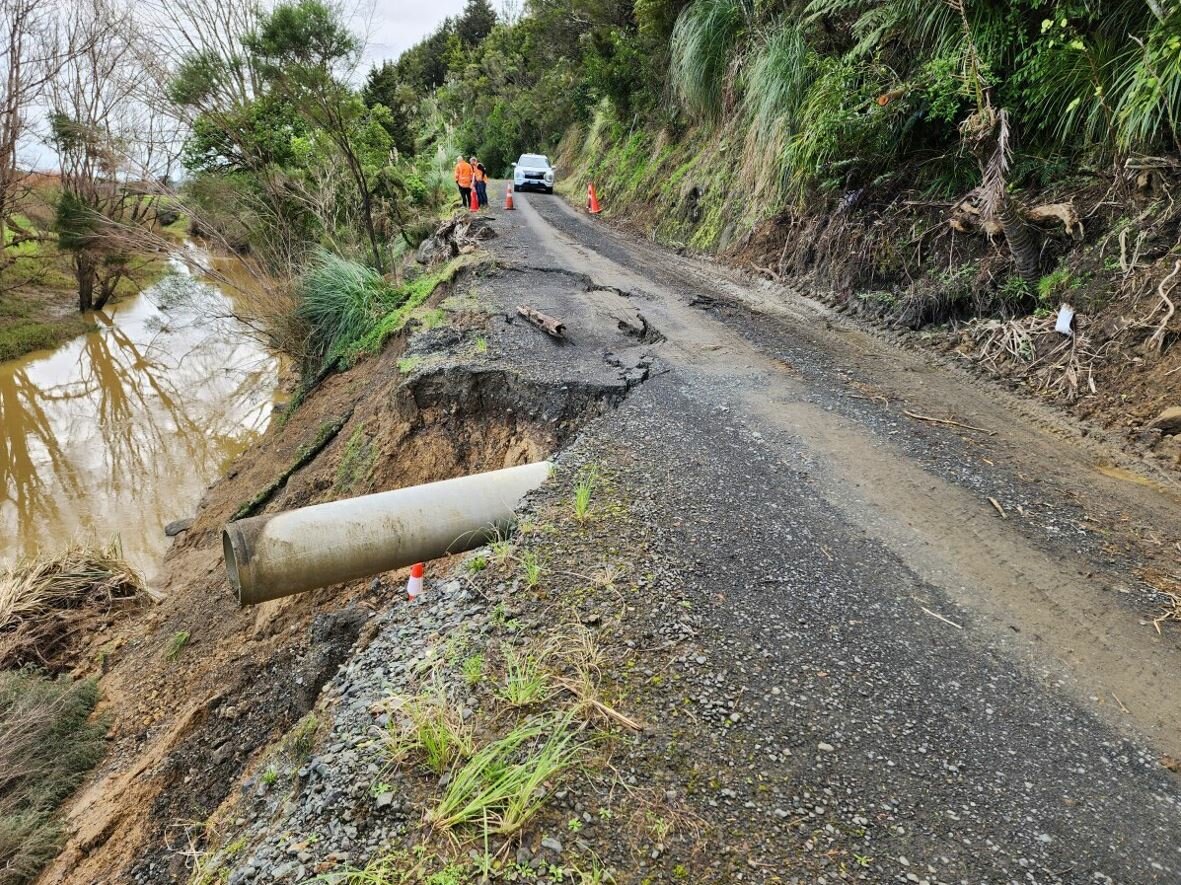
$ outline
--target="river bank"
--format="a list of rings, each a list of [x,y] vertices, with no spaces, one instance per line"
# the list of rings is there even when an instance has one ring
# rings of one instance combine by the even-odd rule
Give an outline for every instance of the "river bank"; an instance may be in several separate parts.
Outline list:
[[[79,538],[102,544],[118,537],[123,554],[134,566],[150,575],[158,566],[166,546],[165,524],[191,516],[208,483],[265,427],[271,416],[280,363],[233,318],[230,298],[193,277],[183,260],[164,263],[154,284],[85,317],[89,328],[50,351],[38,350],[0,365],[0,533],[5,539],[0,564],[67,545]],[[54,334],[75,327],[64,318]]]

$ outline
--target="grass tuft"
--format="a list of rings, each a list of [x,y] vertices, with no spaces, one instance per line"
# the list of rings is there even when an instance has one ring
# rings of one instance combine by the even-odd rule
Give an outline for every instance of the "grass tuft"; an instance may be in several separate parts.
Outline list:
[[[520,653],[507,644],[502,646],[502,653],[505,663],[505,685],[500,695],[514,707],[529,706],[543,701],[549,693],[549,679],[543,667],[543,656],[531,654],[527,652]]]
[[[404,301],[402,293],[373,269],[327,252],[320,253],[299,282],[299,316],[309,324],[311,331],[311,351],[323,363],[343,355],[345,351],[368,333],[380,319]]]
[[[187,645],[190,639],[190,633],[187,631],[178,631],[172,636],[167,645],[165,651],[165,656],[168,661],[175,661],[179,656],[181,652]]]
[[[420,757],[424,764],[434,773],[441,774],[458,760],[470,756],[473,751],[472,736],[460,713],[454,709],[440,693],[401,700],[400,715],[392,719],[386,730],[386,750],[392,762],[398,764],[412,755]]]
[[[520,723],[503,737],[477,750],[464,765],[454,772],[440,801],[427,815],[428,821],[441,830],[449,831],[465,825],[480,825],[483,830],[495,834],[508,834],[517,831],[534,816],[544,802],[550,785],[575,764],[581,752],[569,716],[546,716]]]
[[[539,584],[542,571],[542,567],[539,559],[537,555],[534,551],[525,551],[519,556],[519,561],[527,589],[533,589]]]
[[[585,521],[589,515],[592,496],[599,476],[597,465],[592,465],[584,471],[575,488],[574,509],[575,519],[580,522]]]
[[[40,869],[57,854],[62,835],[53,813],[104,754],[106,725],[89,719],[98,701],[97,685],[91,680],[72,682],[67,678],[49,679],[29,671],[0,673],[0,881],[18,883],[32,881]]]
[[[0,669],[15,669],[29,664],[57,673],[69,668],[89,632],[86,628],[88,621],[105,617],[116,607],[137,604],[147,599],[142,579],[121,557],[117,544],[102,548],[73,545],[53,556],[43,556],[21,562],[0,574]]]

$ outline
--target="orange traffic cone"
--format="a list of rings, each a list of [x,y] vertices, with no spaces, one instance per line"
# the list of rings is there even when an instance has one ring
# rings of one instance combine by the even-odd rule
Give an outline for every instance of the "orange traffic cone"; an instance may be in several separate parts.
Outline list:
[[[513,199],[513,195],[512,185],[508,185],[506,188],[506,192],[504,210],[514,210],[515,208]]]
[[[601,210],[595,190],[593,182],[588,182],[588,209],[591,214],[599,214]]]
[[[478,211],[480,207],[479,200],[476,188],[473,186],[470,192],[470,204],[469,209],[474,212]]]
[[[407,588],[407,593],[408,601],[414,602],[423,589],[423,585],[424,563],[417,563],[412,566]]]

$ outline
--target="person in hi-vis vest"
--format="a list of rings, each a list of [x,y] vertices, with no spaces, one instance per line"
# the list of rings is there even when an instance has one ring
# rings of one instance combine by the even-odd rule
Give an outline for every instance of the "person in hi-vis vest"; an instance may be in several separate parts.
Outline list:
[[[470,205],[471,191],[475,171],[472,165],[459,155],[455,168],[454,176],[460,196],[462,208],[466,208]]]
[[[482,165],[474,155],[469,161],[473,169],[473,178],[478,200],[478,205],[482,208],[488,205],[487,188],[487,175],[486,168]]]

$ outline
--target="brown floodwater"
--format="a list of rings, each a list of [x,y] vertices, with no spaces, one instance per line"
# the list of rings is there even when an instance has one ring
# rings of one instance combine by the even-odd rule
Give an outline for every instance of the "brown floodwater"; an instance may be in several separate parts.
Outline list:
[[[272,413],[280,362],[232,318],[230,298],[194,278],[178,260],[173,274],[139,295],[89,317],[98,328],[59,347],[0,364],[0,566],[40,551],[50,552],[75,540],[105,542],[117,538],[127,559],[147,574],[154,572],[169,541],[162,530],[169,521],[192,516],[207,486],[229,462],[265,429]]]

